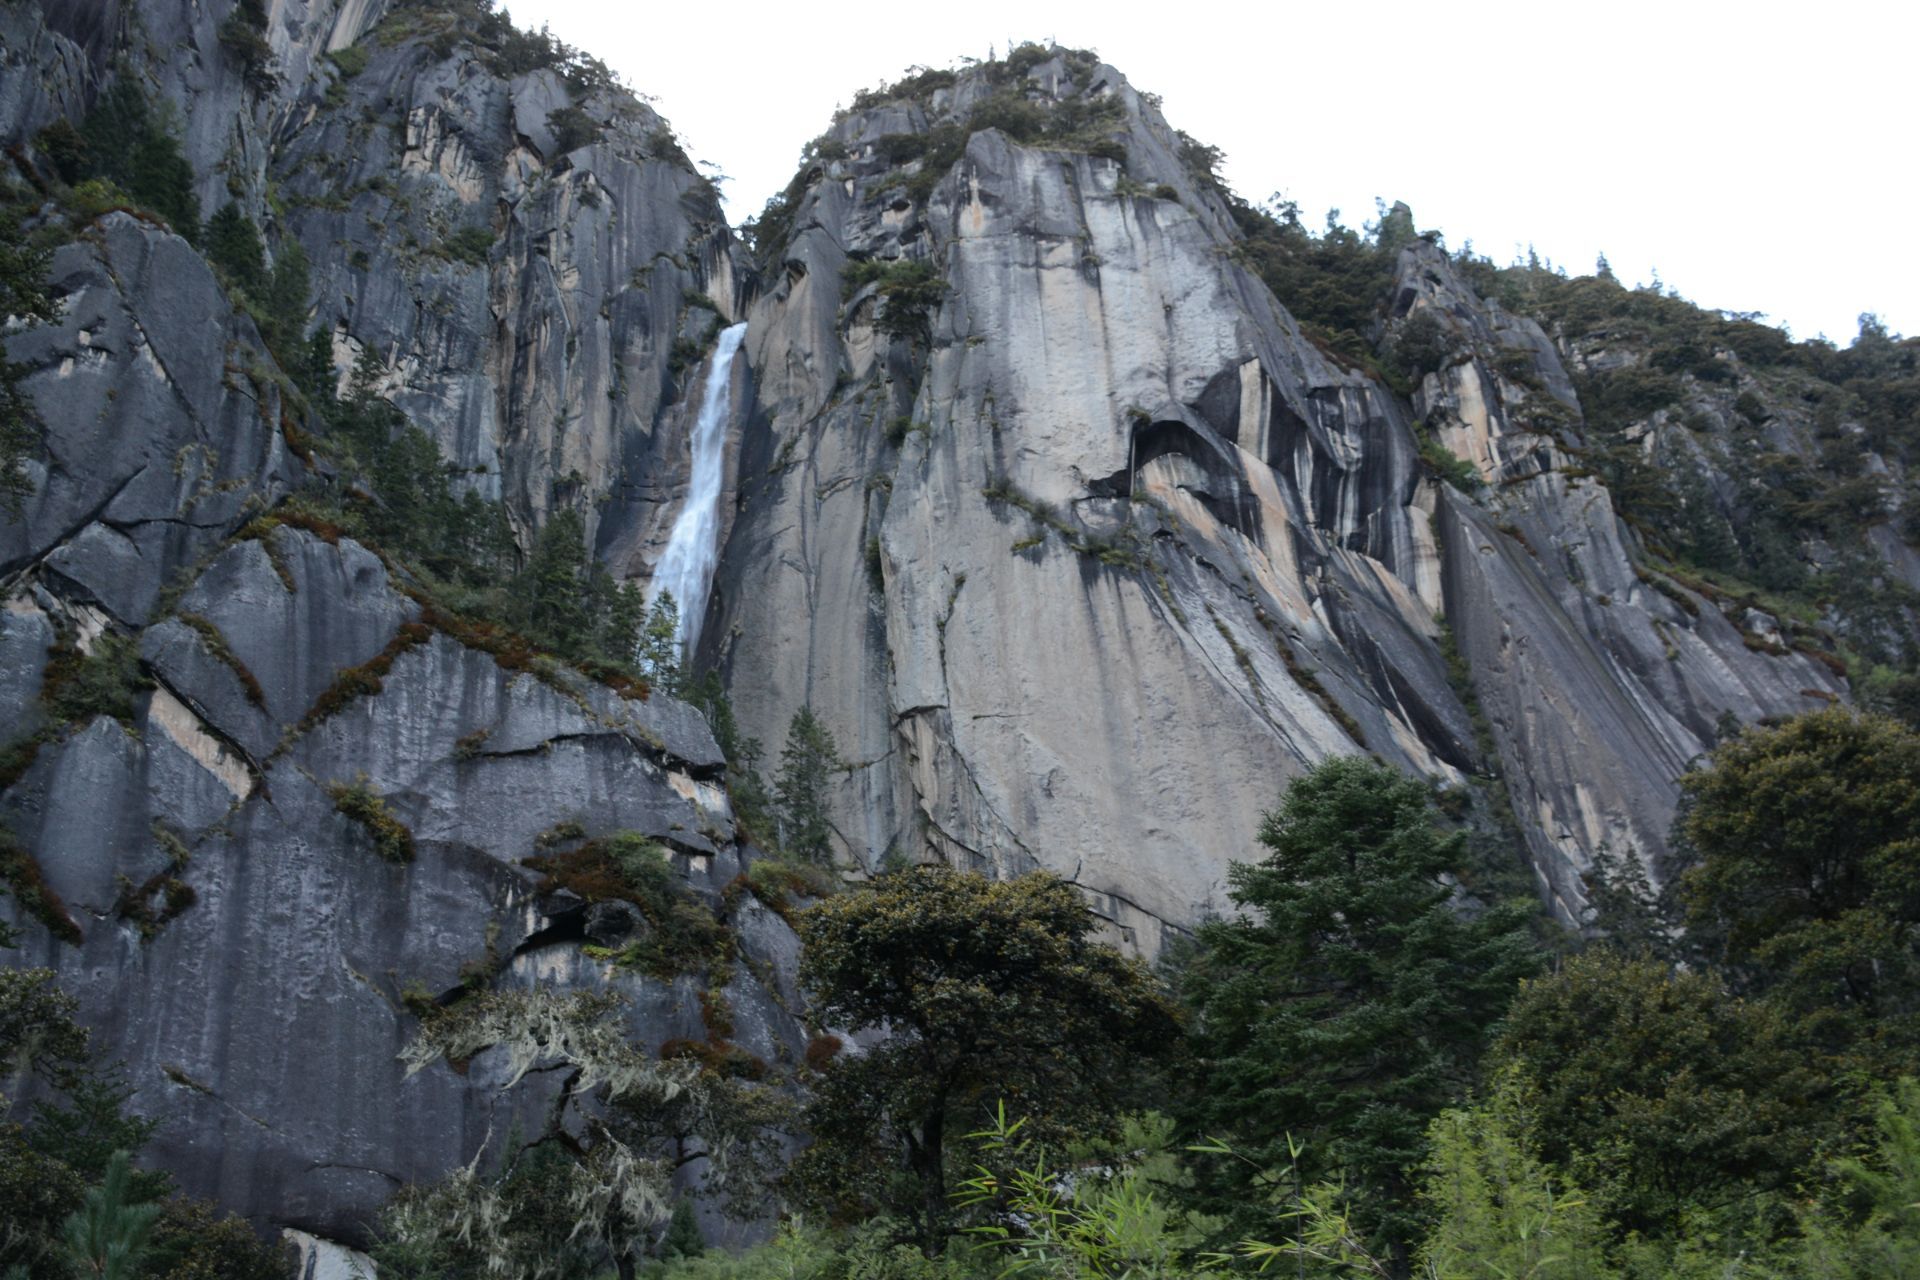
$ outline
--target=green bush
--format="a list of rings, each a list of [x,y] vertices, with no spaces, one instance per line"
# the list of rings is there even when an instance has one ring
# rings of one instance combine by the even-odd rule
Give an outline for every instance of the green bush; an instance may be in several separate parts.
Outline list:
[[[442,244],[446,256],[469,265],[485,265],[488,261],[496,236],[488,226],[466,226],[459,229],[445,239]]]
[[[1476,493],[1482,486],[1481,477],[1472,463],[1458,456],[1430,436],[1422,435],[1419,440],[1419,454],[1422,461],[1439,479],[1465,493]]]
[[[363,72],[368,64],[371,54],[368,46],[356,44],[333,52],[328,55],[343,79],[351,80]]]
[[[526,860],[527,866],[544,873],[537,892],[565,889],[587,902],[624,901],[638,907],[649,924],[649,932],[610,958],[664,979],[722,965],[731,950],[731,934],[707,907],[691,894],[660,844],[635,832],[617,832],[585,842],[575,849],[539,855]]]
[[[563,155],[591,144],[601,136],[601,126],[583,109],[573,104],[550,112],[547,118],[548,127],[553,131],[557,153]]]
[[[372,839],[374,850],[383,860],[400,865],[411,863],[415,857],[414,839],[410,830],[393,815],[384,798],[361,775],[354,783],[334,783],[328,789],[336,810],[362,827]]]
[[[931,338],[931,318],[948,291],[948,285],[931,263],[918,259],[865,259],[849,261],[842,275],[843,296],[849,298],[870,284],[876,284],[880,304],[875,320],[875,331],[885,335],[925,343]]]
[[[44,673],[42,697],[51,719],[60,724],[84,721],[98,715],[109,715],[130,728],[135,724],[135,698],[153,686],[140,660],[137,642],[130,637],[107,631],[96,637],[90,653],[66,646],[55,650]]]

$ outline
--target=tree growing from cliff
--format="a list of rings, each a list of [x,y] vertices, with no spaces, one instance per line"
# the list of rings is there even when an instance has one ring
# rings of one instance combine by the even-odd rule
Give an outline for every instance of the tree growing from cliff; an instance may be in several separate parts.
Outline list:
[[[207,257],[223,272],[229,281],[255,300],[264,300],[267,275],[264,246],[258,228],[233,201],[229,201],[208,220],[205,229],[204,246]]]
[[[826,865],[832,861],[831,827],[828,809],[832,775],[844,767],[833,735],[806,705],[791,720],[775,787],[779,816],[781,845],[788,854]]]
[[[823,1071],[805,1119],[812,1141],[790,1179],[808,1201],[834,1215],[895,1214],[911,1223],[915,1239],[929,1257],[939,1253],[951,1231],[948,1141],[984,1124],[1003,1098],[1042,1139],[1105,1129],[1125,1110],[1130,1091],[1178,1039],[1175,1010],[1144,966],[1093,939],[1094,920],[1075,888],[1044,872],[997,882],[944,867],[923,865],[880,875],[868,891],[828,899],[801,915],[802,981],[814,995],[813,1015],[830,1026],[888,1030],[887,1038],[861,1054],[836,1057]]]
[[[104,1280],[132,1280],[141,1273],[148,1239],[161,1212],[160,1206],[140,1201],[131,1184],[134,1176],[127,1152],[113,1154],[100,1184],[87,1191],[84,1204],[67,1219],[62,1230],[71,1265],[79,1274]]]
[[[535,637],[563,653],[577,653],[592,632],[592,614],[586,594],[588,564],[584,524],[579,512],[568,509],[553,514],[538,535],[524,574],[529,626]]]
[[[684,682],[684,669],[679,650],[679,613],[677,603],[672,593],[663,589],[647,611],[644,625],[639,631],[637,642],[637,663],[642,674],[648,677],[654,687],[677,696]]]
[[[140,89],[137,76],[122,66],[87,115],[80,129],[80,145],[69,152],[71,168],[62,168],[69,182],[98,177],[110,181],[133,199],[166,219],[176,233],[197,243],[200,230],[200,206],[193,192],[193,170],[165,117],[151,107]]]
[[[1226,1140],[1241,1158],[1204,1161],[1197,1168],[1196,1201],[1243,1232],[1263,1233],[1268,1171],[1291,1167],[1307,1184],[1342,1175],[1355,1198],[1354,1220],[1380,1246],[1400,1252],[1421,1233],[1412,1193],[1433,1117],[1465,1095],[1492,1024],[1537,960],[1524,932],[1530,906],[1503,904],[1470,917],[1456,908],[1441,877],[1459,871],[1464,839],[1437,830],[1423,784],[1364,758],[1329,760],[1295,781],[1259,833],[1268,857],[1231,868],[1232,898],[1245,915],[1204,925],[1183,983],[1199,1021],[1193,1045],[1199,1061],[1183,1111],[1189,1133]]]
[[[25,366],[6,360],[4,348],[0,346],[0,505],[8,516],[19,517],[24,499],[33,489],[25,464],[40,444],[32,403],[19,386],[27,371]],[[53,320],[56,310],[45,285],[49,254],[29,243],[19,232],[18,216],[0,217],[0,316],[17,317],[28,322]]]

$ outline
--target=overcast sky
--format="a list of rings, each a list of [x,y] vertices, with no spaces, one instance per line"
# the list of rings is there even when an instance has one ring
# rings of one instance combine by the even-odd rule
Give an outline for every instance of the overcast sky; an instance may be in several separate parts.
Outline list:
[[[1160,93],[1170,123],[1226,151],[1228,182],[1252,200],[1283,191],[1316,229],[1332,206],[1354,227],[1373,217],[1375,196],[1408,201],[1420,226],[1505,264],[1530,245],[1579,274],[1603,251],[1623,282],[1653,278],[1704,306],[1764,313],[1799,336],[1851,341],[1860,311],[1876,311],[1894,331],[1920,333],[1920,247],[1913,243],[1920,181],[1920,6],[1908,1],[1799,3],[1417,3],[1116,4],[1003,2],[876,6],[611,4],[603,0],[509,0],[520,26],[550,24],[556,35],[602,58],[671,120],[695,158],[721,166],[731,220],[748,218],[789,180],[802,147],[858,89],[896,78],[910,65],[944,66],[1030,39],[1094,48],[1142,90]]]

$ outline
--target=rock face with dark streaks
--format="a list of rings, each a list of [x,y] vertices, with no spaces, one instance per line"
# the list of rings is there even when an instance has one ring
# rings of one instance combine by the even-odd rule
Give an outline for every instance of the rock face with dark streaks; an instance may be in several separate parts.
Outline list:
[[[382,389],[488,497],[505,497],[516,520],[529,530],[561,506],[577,506],[592,515],[603,556],[622,576],[643,575],[665,541],[662,511],[685,481],[687,424],[683,402],[702,344],[736,305],[728,233],[713,190],[681,153],[666,122],[631,94],[606,84],[580,89],[561,68],[521,69],[470,41],[448,44],[431,11],[401,10],[364,41],[365,65],[352,74],[332,64],[323,90],[283,124],[268,172],[286,208],[284,226],[314,262],[315,324],[332,334],[336,365],[344,371],[369,355]]]
[[[721,754],[699,712],[662,694],[633,698],[548,659],[511,651],[428,608],[406,567],[283,504],[339,468],[316,444],[317,423],[243,304],[199,249],[152,218],[120,212],[70,226],[49,266],[57,319],[8,334],[41,433],[20,514],[0,524],[0,707],[8,764],[0,799],[9,855],[30,858],[53,896],[47,911],[6,895],[0,912],[24,937],[5,963],[48,966],[79,1000],[105,1059],[124,1061],[136,1109],[161,1121],[144,1157],[261,1225],[356,1241],[399,1185],[432,1179],[544,1121],[550,1076],[505,1091],[497,1051],[407,1076],[398,1057],[426,1009],[480,983],[615,991],[640,1044],[718,1041],[772,1064],[796,1062],[804,1045],[792,929],[738,886],[751,852],[734,828]],[[383,4],[275,6],[268,28],[273,82],[243,77],[219,37],[232,5],[193,10],[157,5],[7,6],[2,111],[9,144],[83,113],[109,77],[130,76],[174,114],[208,214],[231,198],[263,225],[271,252],[302,243],[313,268],[311,325],[329,336],[342,377],[358,362],[484,497],[503,497],[524,538],[560,506],[585,511],[605,559],[630,577],[656,556],[687,475],[683,393],[702,373],[702,341],[736,305],[728,234],[714,197],[653,111],[603,78],[581,83],[574,63],[514,68],[452,19],[417,7],[382,21]],[[646,927],[541,885],[533,855],[622,831],[666,847],[684,890],[727,926],[734,964],[663,979],[582,951]],[[121,684],[112,714],[74,713],[55,690],[76,664]],[[404,830],[412,857],[394,859],[393,830]]]
[[[286,526],[221,552],[181,599],[179,618],[152,626],[141,637],[153,683],[126,725],[102,716],[57,737],[7,793],[6,817],[85,937],[73,946],[39,932],[17,960],[52,965],[126,1063],[142,1109],[165,1118],[149,1153],[192,1189],[266,1220],[351,1239],[398,1184],[437,1176],[521,1120],[538,1127],[539,1090],[503,1094],[484,1054],[462,1075],[443,1064],[407,1080],[396,1056],[416,1023],[410,1001],[456,992],[473,977],[613,987],[628,996],[636,1035],[649,1042],[704,1037],[697,981],[664,984],[579,957],[581,905],[535,895],[536,874],[520,864],[561,821],[591,832],[634,831],[666,843],[693,890],[714,902],[740,867],[715,746],[696,714],[663,698],[630,702],[558,668],[546,679],[501,668],[491,656],[417,622],[418,607],[391,587],[383,563],[350,539],[334,546]],[[745,963],[728,988],[743,1048],[770,1058],[796,1055],[802,1043],[790,990],[763,988],[758,972],[791,972],[787,926],[748,907],[737,933]],[[400,866],[381,859],[371,833],[335,801],[349,787],[370,789],[412,836],[414,857]],[[8,636],[62,623],[83,634],[88,621],[44,589],[7,614]],[[343,670],[389,655],[375,692],[343,696]],[[175,910],[169,892],[176,882],[191,890],[191,904]]]
[[[774,280],[749,313],[756,402],[710,642],[750,731],[773,743],[802,702],[825,717],[856,764],[841,795],[839,836],[853,861],[938,857],[1008,873],[1039,865],[1071,878],[1139,946],[1223,908],[1226,862],[1250,854],[1260,815],[1302,767],[1336,753],[1371,752],[1450,788],[1495,767],[1505,774],[1536,879],[1562,916],[1579,917],[1583,873],[1603,846],[1661,865],[1678,775],[1727,713],[1743,721],[1812,708],[1843,686],[1812,658],[1750,646],[1737,627],[1669,582],[1678,603],[1642,579],[1641,554],[1598,481],[1574,475],[1561,441],[1579,442],[1580,410],[1559,349],[1535,323],[1482,301],[1426,243],[1404,250],[1387,330],[1429,314],[1465,357],[1426,377],[1409,402],[1322,352],[1238,257],[1230,210],[1180,159],[1181,140],[1114,68],[1058,52],[895,88],[836,121],[790,189]],[[918,338],[886,333],[887,266],[918,263],[946,283]],[[1471,496],[1441,483],[1419,463],[1416,420],[1486,482]],[[1450,626],[1498,759],[1486,759],[1440,643]],[[1550,400],[1554,430],[1531,422]]]
[[[688,435],[713,336],[729,321],[750,325],[732,379],[720,566],[697,657],[722,673],[742,730],[776,752],[791,716],[811,705],[850,762],[834,797],[837,854],[848,871],[937,859],[1003,876],[1043,867],[1073,881],[1119,939],[1146,954],[1228,904],[1225,877],[1292,776],[1329,756],[1367,752],[1432,782],[1532,882],[1555,913],[1577,922],[1594,858],[1610,849],[1664,874],[1678,775],[1723,728],[1852,696],[1826,626],[1877,652],[1912,644],[1911,610],[1814,618],[1681,572],[1626,476],[1680,476],[1680,516],[1702,539],[1761,519],[1755,467],[1808,466],[1860,435],[1873,484],[1907,486],[1893,452],[1788,373],[1728,348],[1675,354],[1615,324],[1540,322],[1501,304],[1464,263],[1410,234],[1366,338],[1376,354],[1427,351],[1405,383],[1329,344],[1256,274],[1240,215],[1146,95],[1090,54],[1042,48],[863,95],[820,138],[746,253],[662,118],[590,60],[461,5],[288,0],[255,29],[235,3],[0,4],[0,130],[9,149],[9,207],[54,239],[51,321],[4,332],[40,429],[20,513],[0,522],[0,812],[9,867],[36,866],[53,896],[0,901],[25,941],[4,962],[52,966],[159,1126],[150,1158],[262,1225],[354,1242],[394,1188],[465,1164],[541,1114],[545,1076],[507,1092],[497,1050],[405,1077],[398,1055],[427,1008],[483,983],[618,991],[636,1041],[729,1043],[779,1069],[807,1044],[796,934],[741,874],[757,853],[734,820],[724,753],[694,707],[585,675],[441,608],[422,574],[314,514],[302,494],[367,503],[350,449],[330,449],[288,352],[202,250],[140,211],[65,212],[37,138],[128,76],[175,121],[205,215],[232,201],[282,260],[298,244],[312,268],[305,326],[341,383],[386,400],[439,447],[461,489],[502,501],[522,554],[557,513],[574,512],[615,580],[647,580],[687,489]],[[623,831],[667,848],[681,887],[727,927],[735,964],[654,978],[605,957],[646,925],[638,908],[543,887],[535,853]],[[1870,571],[1920,589],[1909,518],[1866,534]],[[1650,369],[1674,399],[1621,416],[1604,379]],[[1853,564],[1834,537],[1788,549],[1827,571]]]

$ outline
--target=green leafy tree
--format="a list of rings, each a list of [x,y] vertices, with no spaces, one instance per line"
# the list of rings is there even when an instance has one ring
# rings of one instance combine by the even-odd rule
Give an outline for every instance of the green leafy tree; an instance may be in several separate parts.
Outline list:
[[[65,1275],[62,1225],[83,1203],[87,1182],[67,1165],[35,1149],[21,1124],[0,1120],[0,1207],[0,1269],[18,1268],[31,1277]]]
[[[147,1263],[141,1274],[160,1280],[288,1280],[288,1264],[278,1249],[260,1239],[246,1221],[233,1213],[222,1215],[207,1201],[175,1197],[165,1200],[146,1249]]]
[[[804,1198],[831,1213],[858,1218],[885,1211],[905,1218],[926,1256],[937,1256],[950,1233],[948,1141],[986,1121],[1002,1097],[1021,1110],[1037,1138],[1050,1141],[1111,1126],[1151,1065],[1178,1040],[1175,1010],[1144,966],[1093,939],[1094,920],[1075,888],[1044,872],[998,882],[936,865],[879,875],[868,891],[828,899],[801,914],[802,980],[814,996],[813,1015],[828,1025],[889,1033],[862,1054],[838,1056],[823,1070],[805,1121],[814,1141],[796,1164],[791,1183]]]
[[[1591,1192],[1606,1218],[1620,1229],[1669,1240],[1684,1235],[1713,1215],[1739,1215],[1763,1208],[1763,1196],[1791,1190],[1796,1177],[1809,1170],[1822,1138],[1836,1136],[1835,1089],[1821,1063],[1810,1058],[1776,1008],[1735,997],[1711,974],[1670,972],[1661,962],[1602,949],[1573,957],[1556,973],[1526,982],[1509,1010],[1491,1057],[1496,1070],[1508,1074],[1527,1113],[1538,1155]],[[1763,1236],[1781,1223],[1756,1225]]]
[[[1920,1043],[1920,733],[1891,719],[1835,708],[1740,734],[1716,747],[1707,766],[1682,778],[1686,804],[1679,826],[1681,841],[1699,860],[1680,877],[1677,890],[1690,938],[1704,960],[1722,967],[1738,990],[1770,994],[1804,1020],[1807,1034],[1830,1051],[1864,1055],[1864,1065],[1886,1077],[1915,1063]]]
[[[775,791],[779,811],[782,848],[791,855],[826,865],[832,861],[831,828],[829,809],[832,775],[844,767],[832,734],[807,705],[802,707],[790,722]]]
[[[1231,868],[1232,897],[1244,915],[1203,925],[1183,987],[1198,1016],[1197,1060],[1182,1118],[1189,1133],[1227,1141],[1242,1158],[1201,1163],[1195,1192],[1199,1205],[1247,1233],[1270,1228],[1261,1172],[1290,1166],[1292,1139],[1306,1144],[1297,1174],[1309,1183],[1344,1175],[1359,1228],[1401,1259],[1422,1225],[1412,1196],[1432,1119],[1467,1091],[1490,1029],[1520,980],[1539,963],[1526,935],[1527,905],[1499,906],[1473,916],[1456,909],[1441,877],[1460,870],[1464,840],[1436,829],[1423,784],[1367,759],[1330,759],[1296,780],[1260,832],[1269,857]]]

